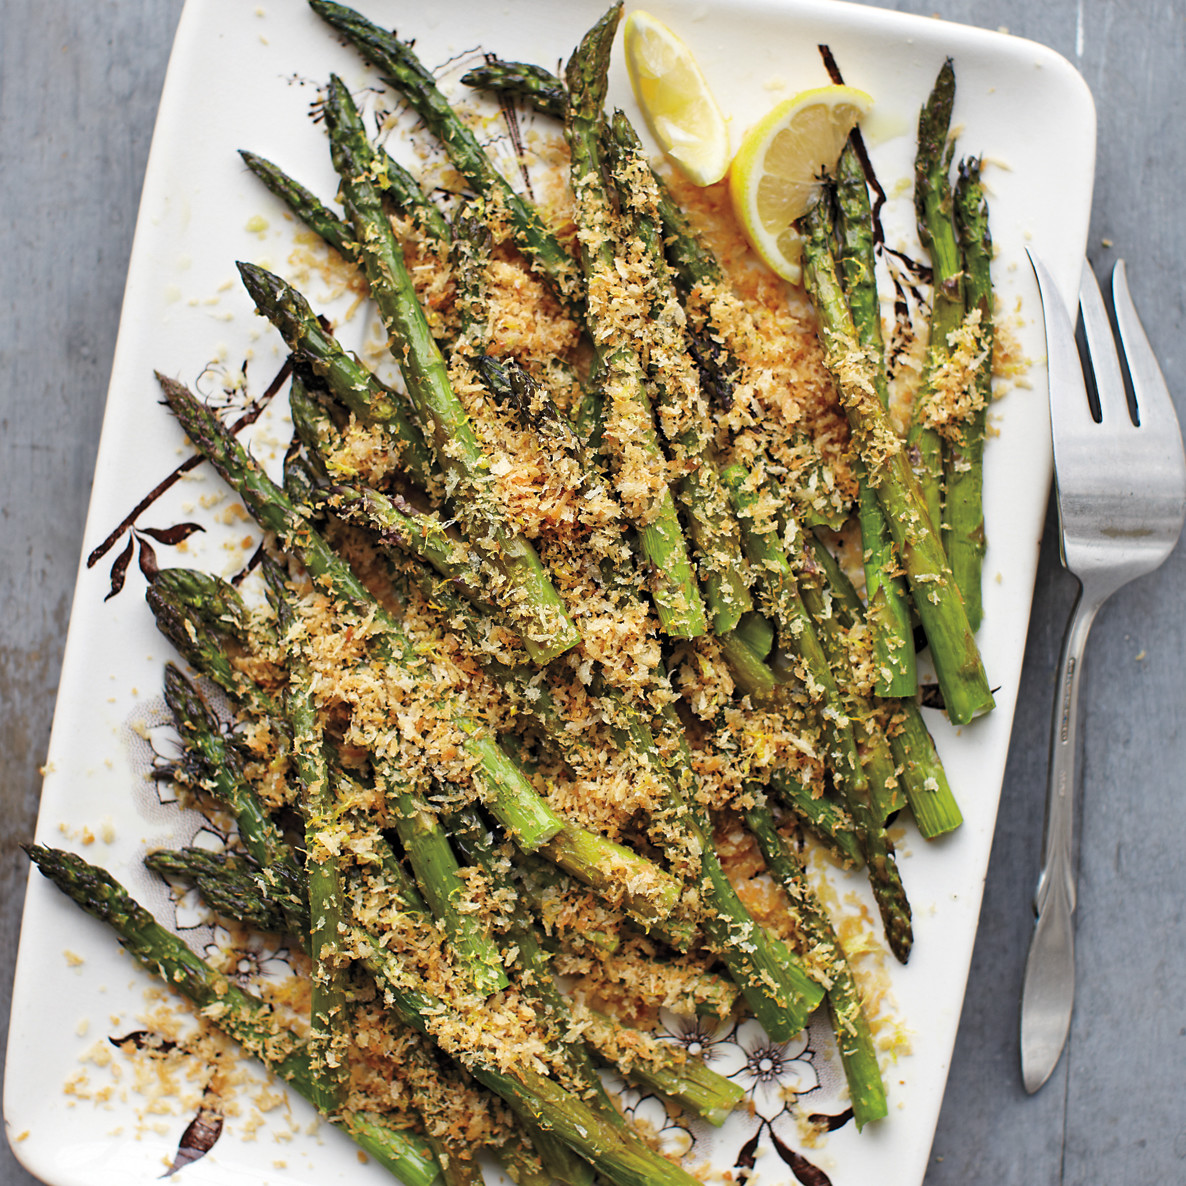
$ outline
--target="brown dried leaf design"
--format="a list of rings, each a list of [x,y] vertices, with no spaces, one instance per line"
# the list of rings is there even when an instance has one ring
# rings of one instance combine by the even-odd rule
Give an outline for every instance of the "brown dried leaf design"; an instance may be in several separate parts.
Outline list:
[[[850,1107],[838,1114],[813,1113],[808,1116],[808,1120],[813,1127],[829,1132],[839,1129],[853,1119],[853,1109]]]
[[[109,1036],[109,1042],[118,1049],[129,1044],[138,1051],[157,1057],[162,1057],[177,1049],[178,1043],[172,1039],[168,1039],[153,1031],[145,1030],[131,1031],[122,1037]]]
[[[88,554],[85,566],[89,569],[99,562],[126,532],[134,528],[136,519],[188,473],[205,461],[203,455],[194,453],[178,466],[143,497],[99,545]],[[262,395],[248,404],[243,413],[229,428],[233,435],[256,421],[287,380],[291,372],[291,361],[286,361]],[[179,543],[195,530],[205,530],[200,525],[187,523],[166,529],[144,528],[143,532],[162,543],[171,544]],[[131,555],[130,547],[117,561],[112,573],[114,587],[109,597],[120,591]],[[164,538],[157,534],[168,535],[188,529],[176,539]]]
[[[104,601],[109,600],[120,592],[124,585],[128,566],[131,560],[135,543],[134,535],[129,534],[127,545],[114,562],[110,574],[110,592],[105,596]]]
[[[805,1186],[832,1186],[831,1180],[824,1171],[787,1145],[771,1130],[771,1137],[776,1150],[781,1158],[791,1169],[796,1179]]]
[[[137,528],[141,533],[150,537],[160,543],[169,546],[175,546],[196,532],[204,532],[205,528],[197,522],[184,522],[165,529],[148,527]]]
[[[745,1171],[752,1171],[756,1163],[756,1152],[761,1134],[760,1128],[739,1150],[735,1164],[735,1168]]]
[[[223,1118],[219,1112],[203,1105],[183,1133],[173,1163],[162,1177],[170,1177],[185,1166],[200,1159],[212,1148],[222,1134]]]
[[[140,545],[138,559],[139,568],[147,580],[151,583],[160,570],[156,558],[155,551],[147,541],[142,536],[139,540]]]

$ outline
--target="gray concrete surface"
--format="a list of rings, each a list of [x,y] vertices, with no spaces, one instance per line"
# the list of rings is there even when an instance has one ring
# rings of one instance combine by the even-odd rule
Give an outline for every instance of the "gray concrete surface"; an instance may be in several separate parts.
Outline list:
[[[1123,591],[1101,612],[1085,667],[1083,773],[1090,788],[1081,815],[1078,1003],[1068,1051],[1050,1083],[1033,1099],[1021,1090],[1016,1051],[1017,1002],[1039,844],[1052,671],[1074,584],[1059,568],[1053,523],[1047,525],[1019,707],[969,989],[926,1186],[1090,1186],[1097,1183],[1186,1182],[1186,936],[1183,877],[1186,872],[1186,554],[1180,548],[1162,570]],[[3,1048],[26,864],[16,845],[32,833],[66,624],[142,174],[169,47],[180,8],[179,0],[0,0],[0,167],[5,205],[0,227],[0,600],[0,661],[0,1058]],[[1180,0],[931,0],[890,6],[1010,31],[1052,45],[1080,68],[1095,94],[1101,121],[1090,256],[1101,272],[1119,255],[1129,260],[1132,288],[1179,405],[1184,410],[1186,227],[1181,211],[1186,158],[1186,5]],[[0,1140],[0,1186],[33,1184]]]

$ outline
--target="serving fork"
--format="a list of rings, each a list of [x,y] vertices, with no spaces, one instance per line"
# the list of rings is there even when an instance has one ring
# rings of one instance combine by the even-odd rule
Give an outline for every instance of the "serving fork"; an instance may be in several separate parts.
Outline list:
[[[1057,1064],[1069,1029],[1074,993],[1074,941],[1075,877],[1072,862],[1072,832],[1080,673],[1087,636],[1100,606],[1122,585],[1159,567],[1174,547],[1186,518],[1186,457],[1172,399],[1130,297],[1123,260],[1116,264],[1112,277],[1113,303],[1120,343],[1135,398],[1135,417],[1131,414],[1117,350],[1100,290],[1090,265],[1084,261],[1078,304],[1098,402],[1098,418],[1089,401],[1072,321],[1044,264],[1030,251],[1043,306],[1047,346],[1055,479],[1062,562],[1081,585],[1063,640],[1053,716],[1041,871],[1034,900],[1036,920],[1025,967],[1021,1009],[1021,1066],[1025,1089],[1032,1094],[1045,1083]]]

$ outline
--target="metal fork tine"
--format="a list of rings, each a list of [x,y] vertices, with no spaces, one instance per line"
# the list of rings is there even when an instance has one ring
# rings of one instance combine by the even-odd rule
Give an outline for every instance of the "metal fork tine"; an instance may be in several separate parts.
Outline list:
[[[1080,280],[1079,302],[1090,361],[1100,406],[1102,423],[1117,427],[1125,421],[1131,422],[1122,372],[1110,323],[1097,280],[1089,262],[1085,260]]]
[[[1083,377],[1082,366],[1074,341],[1074,324],[1047,268],[1035,254],[1027,249],[1039,288],[1045,324],[1052,426],[1056,459],[1059,451],[1059,430],[1080,430],[1094,425]]]
[[[1137,404],[1138,414],[1142,426],[1164,433],[1179,432],[1172,400],[1165,380],[1138,316],[1128,287],[1124,260],[1119,260],[1115,265],[1112,277],[1113,300],[1117,325]]]

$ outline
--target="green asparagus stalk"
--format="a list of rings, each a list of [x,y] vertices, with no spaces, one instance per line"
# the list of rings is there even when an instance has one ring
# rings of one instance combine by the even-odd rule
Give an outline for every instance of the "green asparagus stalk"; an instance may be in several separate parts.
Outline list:
[[[983,477],[982,460],[988,407],[992,402],[993,294],[990,266],[993,252],[986,199],[980,181],[980,160],[971,159],[961,162],[954,197],[954,206],[966,283],[965,295],[968,311],[979,315],[978,333],[981,358],[976,373],[977,408],[968,422],[961,426],[960,438],[952,444],[947,472],[947,531],[945,542],[954,577],[964,599],[972,629],[977,630],[982,620],[981,568],[986,547],[982,497]]]
[[[481,602],[482,574],[475,571],[473,562],[477,560],[467,545],[455,537],[437,515],[419,510],[397,494],[389,496],[368,487],[341,482],[328,485],[315,495],[315,503],[331,510],[345,521],[373,529],[384,546],[394,546],[419,557],[443,577],[451,581],[473,601]]]
[[[723,476],[740,523],[744,545],[753,570],[759,574],[765,610],[777,625],[779,647],[799,658],[804,685],[813,702],[819,706],[834,773],[854,796],[862,796],[867,789],[848,705],[819,638],[815,624],[801,594],[790,562],[775,529],[763,529],[754,517],[762,493],[754,488],[744,467],[736,463],[726,469]]]
[[[405,409],[401,397],[383,384],[355,357],[347,352],[322,325],[303,296],[279,277],[256,265],[240,262],[238,267],[243,283],[255,302],[260,313],[272,321],[296,356],[307,364],[345,406],[367,422],[382,425],[391,433],[392,446],[401,465],[419,486],[431,490],[437,482],[435,465],[421,429]]]
[[[760,803],[745,812],[746,823],[760,847],[769,870],[786,893],[809,957],[820,965],[828,981],[828,1004],[858,1129],[887,1115],[886,1095],[868,1022],[862,1008],[860,993],[835,932],[809,882],[801,862],[781,836],[768,807]]]
[[[116,930],[124,947],[142,965],[192,1002],[204,1015],[305,1098],[316,1104],[316,1081],[308,1048],[282,1026],[270,1006],[238,987],[192,952],[179,938],[161,926],[108,873],[65,851],[30,845],[26,851],[42,872],[84,909]],[[408,1186],[443,1186],[435,1157],[422,1139],[389,1126],[376,1116],[348,1112],[334,1120],[366,1151]]]
[[[761,659],[745,637],[734,629],[722,635],[719,641],[736,684],[743,694],[749,695],[755,703],[761,703],[773,695],[778,681],[770,666]]]
[[[238,921],[257,931],[283,933],[288,932],[289,922],[280,903],[272,896],[271,889],[254,863],[229,853],[216,852],[194,847],[187,847],[177,851],[164,849],[155,851],[144,858],[145,866],[162,877],[192,883],[208,907],[222,917]]]
[[[669,784],[671,798],[667,813],[679,821],[682,834],[673,845],[686,850],[698,865],[705,908],[704,928],[767,1031],[788,1038],[799,1029],[819,998],[819,989],[779,950],[780,943],[757,926],[731,887],[707,838],[708,822],[682,804],[679,783],[671,783],[649,725],[629,703],[602,690],[603,706],[616,746],[632,753]],[[522,702],[564,757],[580,744],[542,686],[531,681]],[[597,889],[599,882],[577,864],[585,855],[597,838],[569,826],[542,851],[544,855]],[[660,916],[653,908],[643,912],[644,900],[625,903],[628,912],[649,930],[679,950],[686,950],[691,938],[681,920]],[[482,628],[458,596],[437,582],[425,590],[444,606],[452,619],[466,622],[477,638]],[[646,885],[653,883],[641,858],[623,849],[623,855],[637,871],[630,879],[617,874],[614,880]],[[521,676],[510,669],[499,675],[513,689]],[[668,911],[675,902],[664,900]],[[690,770],[685,753],[684,768]]]
[[[861,530],[868,616],[877,671],[875,692],[882,697],[912,696],[918,687],[909,599],[882,510],[859,457],[854,467],[858,481],[858,516]],[[866,178],[858,155],[851,140],[841,155],[837,171],[838,235],[845,290],[859,340],[873,360],[876,391],[883,408],[888,408],[888,385],[886,377],[879,296],[876,281],[872,223]]]
[[[517,246],[547,274],[561,299],[579,313],[582,300],[580,277],[574,261],[540,219],[538,212],[516,193],[496,169],[474,135],[441,94],[430,72],[419,61],[409,45],[350,9],[331,0],[309,0],[313,11],[350,40],[363,56],[378,68],[386,81],[398,90],[446,149],[454,166],[478,195],[495,195],[513,222]]]
[[[826,202],[820,201],[803,221],[805,282],[816,309],[828,367],[835,377],[850,425],[910,582],[912,597],[931,648],[931,654],[948,715],[954,724],[965,724],[994,707],[994,701],[958,589],[954,584],[940,538],[922,499],[904,449],[886,420],[840,284],[831,245],[832,228]]]
[[[488,59],[485,65],[465,74],[461,80],[468,85],[519,99],[543,114],[562,120],[566,119],[568,98],[562,80],[537,65]],[[724,278],[716,259],[698,239],[683,212],[675,202],[658,173],[652,173],[651,180],[658,190],[666,253],[684,297],[700,282],[723,284]],[[714,406],[728,408],[731,404],[733,379],[740,368],[701,309],[689,308],[688,347],[701,371],[701,383]]]
[[[348,1050],[351,1042],[348,1023],[349,973],[339,944],[346,914],[337,854],[342,831],[342,821],[313,690],[308,660],[293,648],[291,635],[299,623],[290,595],[279,572],[269,563],[266,576],[277,605],[280,630],[289,635],[289,684],[287,701],[293,736],[293,752],[300,789],[300,810],[304,821],[305,867],[310,919],[309,947],[313,962],[309,1045],[315,1077],[316,1107],[330,1115],[342,1104],[348,1085]]]
[[[651,1087],[718,1127],[743,1097],[743,1090],[710,1070],[700,1059],[671,1051],[606,1015],[592,1011],[592,1024],[583,1031],[597,1053],[629,1079]],[[524,974],[521,984],[562,1033],[574,1024],[569,1006],[556,987],[543,952],[529,922],[513,908],[508,937],[518,950]],[[583,1045],[567,1042],[561,1047],[569,1073],[587,1089],[582,1092],[613,1125],[623,1123],[595,1072],[591,1057]],[[466,856],[505,886],[487,833],[476,815],[463,813],[452,821],[452,834],[461,836]]]
[[[771,788],[783,805],[796,815],[842,864],[856,866],[863,864],[863,856],[853,819],[847,811],[823,794],[816,796],[798,780],[783,771],[773,774]]]
[[[889,706],[891,718],[886,731],[907,801],[923,836],[929,840],[954,829],[962,824],[962,816],[916,698],[904,698]],[[824,545],[814,538],[808,538],[815,561],[825,573],[829,587],[834,597],[833,605],[842,626],[846,628],[860,620],[865,610],[859,596],[839,564]]]
[[[544,68],[528,63],[510,62],[488,57],[484,65],[473,69],[463,75],[461,81],[470,87],[487,90],[524,101],[541,113],[563,120],[567,109],[567,97],[560,79]]]
[[[775,631],[773,624],[758,611],[750,611],[742,617],[737,628],[737,634],[744,640],[751,651],[758,657],[765,661],[774,649]]]
[[[577,644],[578,634],[530,542],[515,532],[490,494],[488,463],[468,418],[449,381],[447,367],[429,327],[408,274],[401,249],[384,214],[373,181],[374,155],[351,97],[339,79],[332,78],[324,110],[335,164],[341,177],[344,204],[353,221],[370,290],[391,338],[391,351],[399,363],[412,400],[422,420],[431,427],[430,440],[439,467],[458,496],[458,508],[472,540],[490,549],[491,559],[503,573],[508,586],[506,604],[534,660],[543,664]]]
[[[546,1017],[554,1037],[553,1052],[564,1067],[576,1090],[612,1125],[621,1126],[624,1122],[607,1094],[584,1044],[567,1038],[572,1026],[572,1016],[567,1002],[556,984],[532,923],[523,911],[506,891],[510,889],[505,867],[495,852],[492,839],[480,817],[471,809],[462,809],[449,817],[450,831],[466,859],[482,870],[491,883],[509,902],[505,924],[507,938],[517,952],[521,990],[536,1006],[537,1016]]]
[[[843,688],[842,703],[851,722],[861,764],[866,777],[874,821],[879,825],[904,805],[893,758],[881,729],[877,704],[857,687],[857,678],[846,630],[836,613],[835,598],[826,577],[831,568],[820,563],[816,554],[825,550],[814,535],[807,535],[805,542],[806,551],[799,568],[799,590],[816,629],[816,633],[839,686]]]
[[[258,522],[292,544],[313,577],[325,579],[346,603],[377,612],[386,628],[382,640],[389,662],[415,662],[410,645],[395,622],[381,611],[367,590],[345,564],[335,556],[324,540],[306,524],[281,490],[275,486],[222,424],[181,385],[160,377],[167,400],[186,428],[190,440],[214,462],[223,478],[236,489]],[[462,888],[457,876],[458,863],[434,813],[395,763],[388,758],[377,763],[392,806],[392,819],[424,895],[449,932],[455,950],[477,985],[487,984],[495,992],[502,976],[497,956],[477,917],[459,910]],[[500,800],[509,826],[537,844],[560,827],[560,822],[522,778],[510,789],[519,797]],[[484,760],[484,742],[480,739],[478,761]]]
[[[884,816],[876,809],[870,779],[859,752],[854,721],[862,712],[854,694],[843,691],[837,675],[849,662],[839,639],[829,632],[823,592],[806,580],[797,581],[776,533],[760,529],[752,517],[759,494],[747,486],[744,468],[735,465],[725,475],[738,510],[744,539],[753,566],[765,576],[770,593],[769,611],[780,624],[780,645],[785,634],[787,647],[802,659],[806,686],[822,709],[821,714],[833,760],[833,771],[840,785],[846,808],[856,826],[856,834],[892,952],[905,963],[912,943],[911,912],[883,823]]]
[[[446,215],[427,197],[414,175],[392,158],[381,145],[374,150],[378,166],[375,178],[376,185],[382,194],[389,199],[400,213],[410,216],[430,242],[444,245],[449,244],[452,238],[452,230]]]
[[[357,245],[351,227],[310,191],[285,173],[269,160],[247,150],[240,150],[240,156],[253,174],[303,222],[346,259],[354,261],[357,257]]]
[[[514,406],[523,422],[531,427],[542,437],[559,446],[579,460],[584,461],[584,451],[581,441],[570,422],[560,411],[544,386],[513,360],[498,360],[486,355],[475,360],[483,381],[500,403],[509,403]]]
[[[651,317],[642,329],[646,337],[654,405],[673,457],[683,470],[675,490],[698,558],[701,585],[715,635],[726,635],[753,606],[738,528],[711,449],[707,403],[699,385],[699,374],[686,349],[685,318],[664,253],[658,191],[641,143],[624,113],[616,111],[610,124],[612,175],[618,191],[620,209],[633,214],[633,235],[644,249],[651,272]]]
[[[587,33],[569,61],[566,73],[569,99],[565,131],[572,155],[571,175],[575,199],[582,267],[590,297],[587,321],[605,380],[601,422],[603,445],[619,462],[627,455],[635,469],[644,465],[653,477],[665,464],[645,386],[645,375],[639,355],[629,337],[622,339],[610,295],[617,280],[616,230],[610,200],[604,180],[601,141],[608,61],[622,7],[619,2]],[[632,515],[643,556],[650,569],[652,594],[663,631],[672,638],[694,638],[708,630],[704,607],[687,552],[672,494],[665,482],[655,482],[652,505]]]
[[[932,91],[920,112],[915,170],[915,201],[919,239],[931,256],[933,290],[930,333],[921,389],[916,395],[907,440],[911,458],[934,527],[942,525],[943,438],[928,418],[935,396],[934,379],[949,356],[948,336],[962,324],[965,310],[964,277],[952,214],[952,198],[949,173],[953,153],[947,141],[956,87],[952,61],[948,57],[940,71]]]
[[[465,201],[455,214],[452,223],[454,235],[451,251],[452,273],[455,287],[454,306],[460,330],[452,351],[468,363],[486,351],[490,344],[490,312],[487,294],[487,276],[492,257],[494,241],[484,200],[479,197],[471,197]]]
[[[605,954],[613,954],[621,946],[621,935],[616,916],[591,895],[586,887],[551,863],[536,857],[521,853],[516,859],[516,889],[543,929],[545,947],[549,950],[564,949],[580,952],[590,948]]]
[[[164,695],[186,751],[182,764],[190,782],[226,806],[236,818],[244,847],[266,880],[274,887],[276,898],[297,930],[307,927],[308,910],[302,875],[294,853],[244,776],[242,761],[223,738],[218,723],[194,687],[174,665],[170,663],[165,668]]]
[[[277,721],[282,719],[278,707],[267,692],[232,664],[223,640],[226,635],[242,640],[237,622],[223,616],[220,606],[233,606],[235,615],[247,613],[235,589],[216,577],[188,569],[165,569],[158,572],[148,586],[146,596],[158,628],[192,667],[215,683],[236,702],[255,715]]]
[[[622,1025],[614,1017],[587,1007],[584,1014],[590,1019],[583,1032],[586,1040],[601,1059],[617,1068],[623,1076],[653,1090],[715,1127],[722,1126],[744,1097],[744,1088],[711,1070],[703,1060],[654,1040],[650,1036]]]
[[[696,867],[701,904],[701,924],[711,949],[717,953],[755,1016],[773,1041],[786,1041],[800,1029],[822,998],[822,988],[811,980],[801,963],[778,937],[771,934],[752,918],[727,876],[713,847],[711,824],[706,812],[696,804],[691,750],[683,725],[669,703],[657,714],[655,730],[627,705],[620,708],[617,732],[626,734],[641,758],[657,773],[666,772],[671,788],[667,808],[668,823],[678,826],[680,852],[673,846],[672,853]],[[673,756],[665,760],[657,742],[660,735]],[[685,774],[693,783],[685,799],[683,781]]]

